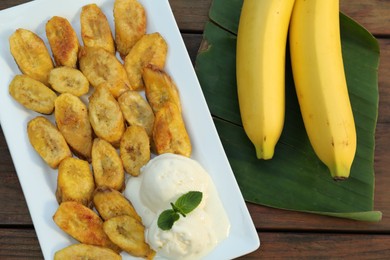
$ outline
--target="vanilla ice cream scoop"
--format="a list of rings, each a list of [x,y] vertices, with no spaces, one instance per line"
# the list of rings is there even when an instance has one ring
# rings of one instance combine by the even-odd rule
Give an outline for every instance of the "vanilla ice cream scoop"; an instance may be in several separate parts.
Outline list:
[[[199,259],[208,253],[220,242],[228,236],[230,228],[230,223],[212,180],[208,174],[200,164],[194,160],[180,155],[172,154],[163,154],[154,158],[145,166],[141,170],[141,174],[137,177],[131,177],[128,181],[126,186],[125,195],[132,203],[137,212],[140,216],[145,227],[145,238],[147,243],[157,252],[156,259],[181,259],[185,260],[194,259]],[[174,224],[170,230],[163,230],[158,227],[157,221],[159,216],[164,210],[171,209],[170,203],[174,203],[181,196],[190,191],[200,191],[203,195],[201,203],[191,212],[186,215],[186,217],[181,216]]]
[[[192,213],[187,215],[186,218],[181,217],[177,222],[175,222],[171,230],[167,231],[161,230],[157,225],[157,221],[154,221],[146,233],[146,238],[151,247],[157,249],[160,255],[168,258],[173,256],[177,259],[196,259],[205,253],[205,249],[210,248],[210,245],[214,245],[218,241],[214,232],[210,232],[213,223],[209,215],[202,209],[197,208]]]
[[[207,173],[197,162],[186,157],[170,154],[163,154],[153,159],[142,169],[143,177],[140,189],[149,192],[140,192],[140,199],[145,206],[155,213],[162,207],[164,208],[169,207],[170,202],[175,202],[178,197],[189,191],[202,191],[204,199],[207,195],[207,191],[209,183],[209,177]]]

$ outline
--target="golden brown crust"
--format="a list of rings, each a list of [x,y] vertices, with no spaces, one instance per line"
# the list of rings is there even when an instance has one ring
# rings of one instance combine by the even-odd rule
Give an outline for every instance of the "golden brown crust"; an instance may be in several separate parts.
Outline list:
[[[93,142],[92,151],[92,161],[93,173],[95,181],[97,187],[104,186],[121,191],[125,188],[125,175],[123,165],[121,160],[115,148],[108,142],[104,140],[99,138],[95,138]]]
[[[60,164],[58,170],[56,197],[59,204],[66,201],[74,201],[80,203],[85,206],[91,207],[92,203],[92,195],[94,191],[95,187],[92,173],[89,166],[88,162],[86,161],[71,157],[63,160]]]
[[[128,215],[133,217],[139,221],[141,221],[140,217],[135,210],[130,201],[125,198],[122,193],[114,189],[105,186],[101,186],[96,188],[93,197],[93,202],[96,209],[99,213],[103,220],[107,220],[113,217],[123,215]]]
[[[184,156],[190,157],[192,149],[191,143],[183,120],[179,110],[175,104],[168,101],[156,114],[155,118],[155,122],[153,130],[153,137],[155,148],[158,154],[171,153],[180,154]]]
[[[89,82],[82,72],[74,68],[64,66],[62,67],[58,67],[51,70],[49,74],[49,80],[48,78],[49,83],[54,90],[60,93],[68,93],[72,94],[76,96],[81,96],[88,93],[89,89]]]
[[[16,75],[11,82],[9,86],[9,92],[12,97],[18,102],[26,108],[42,114],[51,114],[54,109],[54,103],[57,97],[56,93],[42,83],[26,75]]]
[[[112,241],[123,250],[131,255],[139,257],[149,258],[150,255],[154,255],[154,252],[150,249],[149,245],[145,242],[144,231],[144,226],[139,221],[132,217],[127,215],[124,215],[113,217],[105,221],[103,225],[104,230],[110,239]]]
[[[143,78],[145,85],[145,91],[146,97],[155,114],[159,111],[161,107],[165,105],[165,103],[170,102],[175,104],[181,113],[181,104],[179,94],[177,87],[169,75],[163,70],[156,66],[152,65],[147,65],[143,70]]]
[[[92,94],[89,98],[89,119],[92,127],[96,135],[112,144],[114,147],[118,147],[122,136],[125,130],[125,125],[123,116],[118,103],[107,88],[101,85],[99,85]]]
[[[91,48],[83,47],[79,53],[79,63],[80,69],[87,78],[93,87],[96,87],[103,84],[109,89],[112,95],[116,98],[121,94],[129,89],[130,84],[128,78],[126,71],[123,66],[114,54],[108,52],[101,48]]]
[[[143,35],[141,39],[135,44],[128,54],[125,59],[125,68],[131,85],[131,89],[135,90],[144,89],[144,84],[142,78],[142,71],[145,66],[152,64],[161,69],[165,66],[165,64],[167,53],[167,44],[164,39],[160,34],[156,32],[157,33],[147,34]]]
[[[128,125],[136,125],[144,127],[149,137],[153,136],[152,135],[152,131],[154,122],[154,114],[148,102],[143,98],[139,92],[130,90],[122,94],[118,99],[119,104],[124,117]]]
[[[23,73],[47,85],[48,85],[48,75],[51,69],[54,67],[52,59],[46,46],[42,39],[37,35],[35,33],[25,29],[20,28],[15,31],[9,38],[10,49],[11,53],[20,69]]]
[[[50,45],[56,65],[57,66],[66,66],[76,68],[77,64],[77,57],[80,44],[79,43],[76,33],[71,25],[67,19],[62,17],[57,16],[53,16],[46,24],[46,35]]]
[[[124,133],[122,138],[120,142],[120,155],[126,172],[133,176],[138,176],[140,173],[140,168],[146,164],[150,159],[150,141],[145,129],[140,126],[134,125],[128,127]]]
[[[92,128],[90,124],[89,119],[87,107],[79,98],[71,94],[66,93],[60,95],[55,102],[55,118],[58,128],[73,151],[77,155],[85,160],[90,161],[91,157],[92,143]]]
[[[122,57],[125,57],[138,40],[146,33],[146,14],[144,9],[142,5],[136,0],[116,0],[114,4],[114,8],[115,36],[115,40],[117,49]]]
[[[104,49],[113,54],[115,53],[115,45],[111,30],[107,18],[100,8],[100,7],[95,4],[89,4],[82,7],[80,18],[81,26],[81,37],[85,47],[100,47]]]
[[[75,239],[82,243],[99,246],[110,248],[116,252],[120,252],[120,249],[114,244],[111,241],[106,234],[103,229],[103,221],[94,211],[87,207],[77,202],[71,201],[67,201],[60,204],[58,208],[53,217],[54,222],[65,232],[71,236]]]
[[[106,260],[119,260],[123,258],[120,255],[114,251],[108,248],[80,243],[81,244],[74,244],[66,247],[56,252],[54,256],[54,260],[58,260],[79,259],[94,259],[99,260],[97,259]]]
[[[38,116],[28,122],[27,131],[30,142],[33,147],[42,158],[51,168],[56,169],[62,160],[72,156],[71,152],[63,136],[54,124],[53,124],[46,118],[42,116]]]

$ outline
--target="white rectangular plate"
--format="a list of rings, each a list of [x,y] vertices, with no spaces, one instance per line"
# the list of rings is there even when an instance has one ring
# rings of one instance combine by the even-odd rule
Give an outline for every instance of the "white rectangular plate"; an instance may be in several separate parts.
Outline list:
[[[83,5],[95,3],[103,10],[113,30],[114,26],[113,15],[113,0],[37,0],[8,9],[0,11],[0,46],[1,50],[0,69],[0,116],[1,124],[28,206],[40,244],[45,259],[52,259],[56,251],[75,242],[72,238],[59,229],[53,221],[52,217],[58,206],[55,196],[57,172],[48,167],[30,145],[26,131],[27,122],[39,114],[29,111],[12,99],[8,92],[8,86],[14,76],[20,72],[10,53],[8,38],[18,27],[28,29],[39,35],[50,50],[45,33],[45,24],[54,15],[67,18],[74,28],[80,39],[80,12]],[[209,254],[205,259],[231,259],[252,252],[260,246],[259,238],[223,149],[192,65],[170,7],[168,0],[140,0],[146,10],[147,16],[147,33],[158,32],[166,39],[169,48],[166,66],[166,70],[178,86],[183,107],[183,115],[193,146],[193,153],[192,158],[200,162],[213,179],[231,223],[230,236]],[[123,252],[123,259],[135,259]]]

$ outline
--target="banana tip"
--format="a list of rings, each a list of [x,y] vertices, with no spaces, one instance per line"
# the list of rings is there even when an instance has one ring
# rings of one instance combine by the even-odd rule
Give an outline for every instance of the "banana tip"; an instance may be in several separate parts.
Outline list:
[[[333,180],[338,182],[339,181],[343,181],[348,179],[348,177],[344,176],[336,176],[332,178],[334,179]]]
[[[267,149],[261,146],[259,147],[256,146],[256,155],[258,159],[268,160],[273,158],[274,152],[274,148],[269,148]]]

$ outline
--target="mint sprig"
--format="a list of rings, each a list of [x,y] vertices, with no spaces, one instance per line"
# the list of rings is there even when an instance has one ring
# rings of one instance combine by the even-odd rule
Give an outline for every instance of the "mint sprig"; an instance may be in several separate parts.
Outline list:
[[[203,196],[202,192],[196,191],[191,191],[185,194],[184,194],[177,199],[175,203],[170,203],[172,208],[173,209],[168,209],[162,212],[159,216],[157,223],[159,228],[163,230],[170,230],[175,222],[180,219],[180,215],[186,218],[186,215],[192,211],[199,205],[201,201]]]

